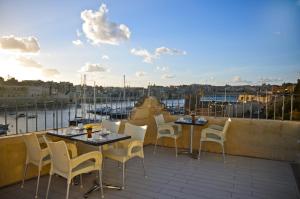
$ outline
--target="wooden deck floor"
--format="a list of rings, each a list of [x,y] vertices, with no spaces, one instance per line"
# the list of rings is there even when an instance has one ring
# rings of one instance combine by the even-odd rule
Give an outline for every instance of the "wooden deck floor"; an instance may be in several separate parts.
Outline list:
[[[145,161],[148,178],[144,178],[141,163],[139,159],[134,159],[128,162],[126,170],[126,189],[121,191],[104,189],[104,197],[108,199],[115,198],[166,198],[164,199],[186,198],[190,199],[197,198],[209,198],[213,199],[220,198],[239,198],[243,199],[254,198],[287,199],[300,198],[295,179],[289,163],[276,161],[243,157],[235,156],[227,156],[227,160],[225,164],[223,163],[222,156],[218,154],[208,153],[203,154],[202,159],[198,160],[192,159],[185,155],[181,155],[176,159],[174,149],[158,147],[157,154],[152,154],[153,146],[147,146],[145,149]],[[36,185],[36,179],[27,180],[23,189],[20,188],[20,184],[10,186],[0,189],[0,199],[33,199]],[[118,163],[108,160],[104,160],[104,182],[120,185],[122,169],[118,168]],[[66,181],[62,178],[55,175],[51,188],[49,199],[59,199],[65,197],[66,189]],[[71,186],[69,198],[83,198],[83,193],[91,186],[97,173],[83,175],[84,187],[76,186]],[[39,192],[39,198],[45,198],[48,176],[42,176]],[[100,198],[99,192],[94,192],[88,197],[91,199]]]

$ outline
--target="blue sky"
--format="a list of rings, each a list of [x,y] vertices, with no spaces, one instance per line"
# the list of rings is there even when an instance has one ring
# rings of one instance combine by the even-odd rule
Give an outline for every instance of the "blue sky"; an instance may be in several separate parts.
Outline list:
[[[36,79],[60,81],[69,81],[80,84],[81,74],[87,74],[87,84],[96,84],[106,86],[122,86],[122,75],[126,74],[127,84],[131,86],[146,86],[150,83],[161,85],[172,85],[202,83],[217,85],[260,84],[264,82],[274,84],[279,84],[283,82],[294,82],[299,78],[300,66],[300,1],[294,0],[253,0],[249,1],[239,0],[204,0],[186,1],[162,0],[97,1],[91,0],[79,1],[54,1],[26,0],[22,1],[10,0],[0,0],[0,76],[14,76],[20,79]]]

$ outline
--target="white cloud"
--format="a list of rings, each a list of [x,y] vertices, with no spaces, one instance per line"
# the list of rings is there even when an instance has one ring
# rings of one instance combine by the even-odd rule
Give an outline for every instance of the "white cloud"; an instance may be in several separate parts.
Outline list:
[[[177,49],[173,49],[162,46],[163,47],[156,48],[155,51],[155,55],[159,56],[164,54],[173,55],[186,55],[186,51],[179,50]]]
[[[267,83],[265,84],[270,83],[281,83],[283,81],[282,78],[276,77],[261,77],[258,82],[259,83],[264,84],[262,83]]]
[[[99,10],[94,12],[91,10],[85,10],[81,12],[81,19],[84,21],[82,26],[83,32],[87,38],[95,44],[105,44],[118,45],[121,41],[125,41],[129,39],[131,34],[130,30],[129,29],[126,25],[122,24],[118,24],[107,20],[107,16],[108,10],[105,4],[102,4],[99,9]]]
[[[77,40],[72,41],[73,44],[77,46],[82,46],[83,44],[81,40],[77,39]]]
[[[175,75],[171,74],[163,74],[162,77],[162,79],[170,79],[175,78]]]
[[[134,74],[138,77],[142,77],[146,75],[146,72],[142,71],[138,71]]]
[[[108,70],[108,69],[100,64],[94,64],[86,63],[80,70],[79,72],[107,72]]]
[[[243,79],[239,76],[234,76],[231,81],[233,84],[250,84],[253,82],[246,80]]]
[[[39,63],[31,58],[31,57],[20,56],[15,59],[22,65],[26,67],[38,68],[42,68],[43,66]]]
[[[150,53],[148,50],[144,49],[134,49],[136,48],[131,49],[131,54],[142,57],[143,58],[143,62],[149,63],[153,63],[154,60],[160,58],[162,54],[163,56],[164,54],[173,55],[186,55],[186,53],[187,52],[176,49],[173,49],[165,47],[161,46],[163,47],[156,48],[153,53]]]
[[[145,49],[139,49],[139,50],[134,48],[132,49],[131,50],[131,54],[142,57],[144,62],[148,63],[152,63],[155,58],[155,56],[150,53]]]
[[[8,36],[6,36],[0,37],[0,48],[6,50],[11,51],[15,51],[25,53],[37,53],[40,49],[37,39],[34,37],[16,37],[12,35]]]
[[[107,55],[102,55],[101,59],[102,58],[104,60],[109,60],[111,58]]]
[[[77,37],[80,37],[82,35],[82,31],[81,33],[77,28],[76,33]]]
[[[47,68],[42,70],[43,75],[47,77],[51,77],[54,76],[59,75],[59,71],[55,69]]]
[[[165,66],[158,66],[157,65],[156,70],[164,72],[168,70],[169,68]]]

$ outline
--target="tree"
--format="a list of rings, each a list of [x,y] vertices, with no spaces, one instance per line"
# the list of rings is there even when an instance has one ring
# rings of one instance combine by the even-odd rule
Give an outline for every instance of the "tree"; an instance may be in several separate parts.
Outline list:
[[[12,78],[8,79],[5,84],[8,85],[18,85],[19,81],[18,83],[18,79],[17,81],[13,76]]]
[[[294,89],[294,97],[295,95],[294,100],[294,110],[298,112],[300,112],[300,78],[299,80],[298,78],[297,83]]]

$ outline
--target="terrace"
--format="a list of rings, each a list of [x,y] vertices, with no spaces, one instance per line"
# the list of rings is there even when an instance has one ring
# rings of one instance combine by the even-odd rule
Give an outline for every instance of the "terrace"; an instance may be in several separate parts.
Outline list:
[[[167,121],[173,121],[181,116],[175,115],[170,115],[154,97],[148,97],[141,106],[134,108],[130,118],[121,120],[120,134],[124,132],[124,124],[128,122],[138,125],[148,125],[144,144],[146,173],[148,177],[144,179],[142,167],[139,160],[135,159],[129,161],[126,167],[126,185],[125,190],[104,190],[104,198],[300,198],[295,176],[290,164],[298,161],[299,146],[298,146],[300,123],[296,121],[288,121],[259,119],[233,118],[227,134],[227,140],[225,144],[226,152],[226,162],[223,161],[219,146],[213,143],[207,143],[200,160],[194,159],[186,155],[180,155],[176,158],[174,152],[174,141],[164,138],[159,142],[157,153],[153,154],[153,146],[156,136],[156,126],[153,116],[162,113]],[[23,173],[26,151],[21,134],[0,137],[0,198],[34,198],[37,170],[34,166],[30,167],[24,189],[19,188]],[[119,168],[117,163],[105,158],[103,174],[105,183],[121,184],[122,169]],[[75,185],[70,187],[70,198],[83,198],[83,194],[91,185],[96,176],[92,173],[83,175],[84,188]],[[52,186],[48,198],[64,198],[66,191],[66,180],[56,176],[53,180]],[[39,198],[45,198],[48,177],[49,167],[45,167],[42,172]],[[178,141],[178,146],[181,150],[189,148],[189,126],[183,126],[183,136]],[[193,149],[198,151],[201,130],[207,126],[197,126],[194,130]],[[224,124],[226,117],[211,117],[207,116],[208,124]],[[79,154],[85,153],[94,149],[82,143],[77,143]],[[100,192],[93,192],[88,198],[99,198]],[[47,131],[39,131],[38,136],[42,135]]]
[[[121,191],[115,190],[104,190],[104,197],[108,199],[113,198],[160,198],[164,199],[179,198],[241,198],[245,199],[252,198],[299,198],[296,182],[289,164],[285,162],[228,155],[226,164],[223,163],[221,155],[213,153],[206,153],[201,160],[196,160],[184,155],[175,158],[173,149],[169,148],[159,148],[159,152],[153,156],[153,147],[148,145],[145,149],[145,161],[148,178],[144,179],[141,166],[139,161],[135,160],[130,161],[127,166],[127,184],[126,189]],[[36,178],[25,182],[25,186],[22,190],[19,183],[0,189],[1,199],[30,199],[34,197],[36,182]],[[121,180],[121,170],[115,162],[105,160],[104,165],[104,181],[120,184]],[[89,174],[83,176],[84,182],[84,187],[76,186],[71,186],[70,198],[83,198],[83,194],[90,187],[95,175]],[[55,176],[49,198],[65,198],[66,184],[65,179]],[[41,179],[40,191],[39,198],[45,198],[46,189],[48,180],[48,175],[44,175]],[[88,196],[90,199],[99,198],[99,191]]]

